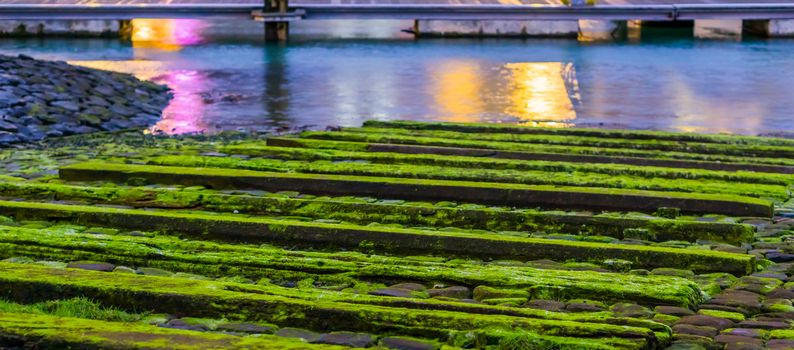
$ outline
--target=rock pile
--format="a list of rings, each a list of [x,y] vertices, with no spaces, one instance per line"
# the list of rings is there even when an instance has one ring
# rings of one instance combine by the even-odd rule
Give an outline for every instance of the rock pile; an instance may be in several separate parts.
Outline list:
[[[16,57],[0,55],[0,147],[15,143],[38,141],[44,138],[101,131],[109,131],[148,126],[158,119],[171,97],[167,87],[139,80],[131,75],[73,66],[66,63],[37,60],[23,55]]]

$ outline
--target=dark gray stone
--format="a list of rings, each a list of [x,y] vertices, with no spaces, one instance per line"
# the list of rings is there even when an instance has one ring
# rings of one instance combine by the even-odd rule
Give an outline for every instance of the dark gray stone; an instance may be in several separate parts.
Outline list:
[[[207,331],[208,329],[206,326],[198,324],[190,324],[180,319],[172,319],[165,324],[160,327],[169,328],[186,330],[201,331]]]
[[[0,144],[5,144],[17,142],[20,140],[18,136],[14,134],[4,131],[0,131]]]
[[[68,111],[75,112],[76,112],[80,111],[80,107],[78,103],[74,101],[52,101],[54,102],[50,102],[51,106],[62,108]]]
[[[434,344],[412,339],[403,338],[397,337],[386,337],[380,340],[380,346],[390,349],[401,350],[434,350],[438,349],[438,346]]]
[[[705,326],[714,328],[718,330],[722,330],[733,326],[734,322],[730,320],[722,318],[712,316],[704,315],[692,315],[683,317],[679,320],[677,324],[688,324],[698,326]]]
[[[382,288],[369,292],[370,295],[380,296],[399,297],[411,298],[413,295],[411,290],[396,288]]]
[[[315,343],[325,344],[340,345],[348,346],[358,348],[363,348],[371,346],[375,344],[375,338],[373,335],[365,333],[345,332],[331,332],[333,333],[323,334]]]
[[[6,131],[13,132],[17,131],[19,128],[15,125],[9,122],[0,120],[0,130]]]
[[[653,310],[657,313],[680,317],[694,315],[694,312],[691,310],[686,308],[670,306],[658,306]]]
[[[247,323],[225,323],[227,324],[222,324],[217,327],[217,330],[231,332],[243,333],[258,334],[273,334],[275,330],[273,327],[259,325]]]
[[[297,328],[287,327],[286,328],[282,328],[276,331],[275,335],[283,337],[292,338],[299,338],[311,343],[315,342],[319,340],[321,336],[320,334],[309,330]]]
[[[96,271],[109,272],[114,271],[115,265],[109,263],[86,261],[77,261],[75,262],[71,262],[67,264],[67,268],[74,268],[88,270]]]
[[[782,263],[794,261],[794,254],[790,254],[781,252],[770,252],[766,254],[766,259],[778,263]]]
[[[452,286],[452,287],[433,289],[427,289],[428,294],[432,297],[443,297],[457,299],[462,299],[471,298],[471,291],[468,287],[460,286]]]

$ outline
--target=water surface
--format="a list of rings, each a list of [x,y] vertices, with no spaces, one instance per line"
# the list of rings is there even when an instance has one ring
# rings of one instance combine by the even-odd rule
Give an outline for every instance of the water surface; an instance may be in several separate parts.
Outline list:
[[[261,26],[253,23],[223,24],[190,20],[138,20],[132,42],[107,39],[0,40],[0,54],[25,53],[39,58],[64,60],[88,66],[133,73],[139,77],[170,85],[176,95],[154,130],[176,133],[242,129],[263,130],[273,127],[356,125],[369,118],[453,121],[496,121],[559,126],[581,125],[706,132],[758,133],[794,133],[790,115],[794,105],[794,40],[695,41],[685,35],[675,36],[645,35],[640,40],[594,43],[560,40],[416,40],[398,31],[411,23],[400,22],[306,22],[293,25],[293,39],[288,45],[266,45],[260,40]]]

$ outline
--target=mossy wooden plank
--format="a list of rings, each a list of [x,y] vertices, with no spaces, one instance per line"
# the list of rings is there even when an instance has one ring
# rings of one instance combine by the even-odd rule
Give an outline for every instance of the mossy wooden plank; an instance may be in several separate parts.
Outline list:
[[[167,208],[201,208],[206,210],[280,216],[293,216],[343,221],[363,225],[372,223],[395,224],[417,227],[455,227],[467,229],[481,229],[497,231],[518,231],[610,236],[625,239],[625,230],[639,228],[647,230],[647,238],[660,241],[677,240],[693,242],[700,239],[736,244],[753,241],[755,229],[749,225],[721,222],[706,222],[682,219],[671,219],[654,217],[626,216],[613,214],[591,215],[582,213],[546,212],[533,209],[519,209],[496,207],[481,207],[466,205],[450,207],[426,203],[397,203],[371,202],[345,197],[294,198],[280,195],[260,196],[245,194],[226,194],[211,190],[151,188],[147,187],[91,186],[16,181],[12,182],[0,182],[0,197],[20,199],[81,201],[89,203],[126,205],[134,207]]]
[[[268,159],[264,158],[248,159],[239,159],[234,157],[197,156],[189,155],[150,156],[145,162],[152,165],[230,169],[239,169],[295,173],[408,178],[453,181],[464,181],[576,187],[643,190],[666,192],[699,193],[733,195],[766,198],[773,198],[779,201],[786,201],[790,195],[788,184],[768,184],[761,181],[745,181],[714,179],[691,179],[681,176],[675,180],[631,174],[609,174],[551,169],[494,169],[471,166],[449,166],[419,165],[410,163],[398,163],[384,164],[368,162],[357,162],[355,158],[345,161],[318,160],[314,161]]]
[[[680,151],[665,151],[629,148],[612,148],[589,146],[558,145],[523,143],[517,142],[478,140],[417,136],[388,133],[380,134],[376,133],[350,132],[340,131],[342,132],[304,132],[298,135],[302,138],[386,144],[396,144],[481,149],[488,149],[502,151],[524,152],[546,154],[559,154],[622,157],[635,157],[653,159],[664,159],[714,162],[723,162],[745,164],[755,164],[781,166],[794,166],[794,158],[784,157],[764,157],[748,155],[729,155],[713,153],[709,154]]]
[[[69,220],[77,223],[149,230],[153,229],[219,239],[258,242],[266,241],[317,246],[331,246],[388,251],[408,254],[425,253],[474,257],[489,259],[510,259],[533,260],[547,258],[557,260],[602,261],[606,259],[624,259],[644,268],[669,267],[687,268],[700,272],[727,272],[739,275],[751,273],[755,268],[754,256],[713,251],[641,246],[540,239],[460,232],[425,231],[418,230],[329,224],[261,218],[244,218],[231,216],[194,214],[53,204],[0,201],[0,214],[12,216],[22,219]]]
[[[786,146],[794,147],[794,141],[789,139],[781,138],[734,135],[674,132],[633,130],[620,130],[589,128],[548,128],[516,125],[515,124],[477,123],[431,122],[403,121],[404,120],[391,121],[368,120],[363,123],[363,127],[378,128],[388,128],[414,130],[441,130],[474,133],[499,133],[578,136],[591,137],[600,137],[642,140],[660,140],[733,144],[752,144]]]
[[[323,344],[309,344],[298,339],[263,335],[245,337],[216,333],[200,332],[158,327],[141,323],[125,322],[111,322],[68,317],[60,317],[45,315],[2,312],[0,316],[0,344],[3,348],[18,349],[107,349],[111,350],[150,349],[196,350],[203,349],[271,349],[275,350],[348,349],[348,347]]]
[[[739,216],[759,216],[772,217],[773,205],[769,201],[747,197],[712,194],[686,193],[576,187],[549,186],[476,182],[318,174],[296,174],[229,169],[120,164],[100,162],[86,162],[63,167],[58,171],[62,179],[73,181],[110,181],[123,183],[133,179],[141,179],[153,183],[208,186],[215,189],[236,189],[291,190],[315,194],[346,195],[366,195],[381,198],[395,198],[425,200],[445,200],[525,207],[538,206],[556,208],[576,208],[652,212],[661,207],[674,207],[688,213],[710,213]]]
[[[217,277],[228,275],[242,276],[256,280],[262,279],[298,281],[308,278],[333,285],[348,284],[354,285],[366,281],[386,281],[390,284],[408,282],[443,283],[473,287],[482,285],[505,288],[519,288],[531,291],[530,295],[535,298],[552,298],[560,300],[586,298],[608,302],[622,302],[629,301],[646,305],[672,305],[693,308],[701,301],[700,291],[694,283],[684,279],[661,276],[642,276],[614,273],[597,273],[585,271],[547,270],[521,266],[483,265],[452,261],[447,263],[419,261],[394,257],[357,254],[290,251],[272,247],[255,247],[186,240],[173,236],[146,237],[76,233],[67,227],[63,228],[30,229],[0,225],[0,258],[23,257],[61,261],[100,261],[130,266],[145,266]]]
[[[219,147],[220,151],[229,154],[238,154],[287,160],[366,161],[378,164],[403,164],[426,165],[444,167],[470,167],[483,169],[545,171],[549,172],[594,173],[622,176],[627,175],[649,178],[704,180],[719,180],[762,184],[789,185],[794,184],[794,177],[789,175],[741,171],[723,171],[645,166],[636,166],[624,164],[600,164],[556,161],[533,161],[480,157],[430,154],[416,154],[393,152],[381,152],[351,151],[334,149],[340,141],[331,141],[307,139],[285,138],[292,143],[292,147],[270,146],[270,139],[265,142],[258,141],[242,142]]]
[[[646,168],[706,170],[731,173],[744,172],[763,176],[762,173],[794,174],[794,166],[783,166],[756,164],[698,161],[634,157],[589,155],[554,153],[543,153],[471,148],[451,147],[341,141],[287,137],[270,137],[264,143],[270,147],[311,148],[321,150],[333,150],[349,152],[393,153],[409,155],[428,155],[502,160],[520,164],[524,162],[545,162],[553,164],[582,164],[579,168],[605,172],[610,171],[609,165],[620,171],[620,165],[631,166],[643,169],[650,174],[653,169]],[[262,141],[244,142],[221,147],[224,152],[251,155],[261,155],[273,153],[260,146]],[[786,183],[792,182],[791,177],[783,176]],[[444,162],[442,157],[438,162]]]
[[[394,128],[379,128],[368,127],[364,128],[344,128],[342,132],[359,133],[369,133],[379,135],[397,135],[411,137],[425,137],[493,142],[506,142],[536,145],[609,148],[614,149],[630,149],[661,152],[688,152],[707,155],[720,155],[744,157],[794,158],[794,147],[790,146],[761,144],[757,143],[722,143],[718,144],[707,142],[674,141],[655,139],[629,139],[619,138],[562,135],[542,135],[507,133],[471,133],[454,131],[434,130],[417,130]]]
[[[57,269],[40,266],[0,263],[0,294],[7,299],[24,303],[57,298],[84,296],[103,304],[124,309],[150,310],[182,316],[239,319],[272,323],[282,326],[298,326],[323,331],[343,330],[410,335],[426,337],[430,334],[444,336],[451,330],[471,330],[495,327],[544,335],[572,337],[590,341],[595,345],[603,344],[601,338],[619,338],[636,342],[636,349],[652,349],[659,345],[657,333],[670,333],[657,329],[597,323],[537,319],[500,315],[477,315],[451,311],[425,310],[371,305],[333,300],[333,293],[327,293],[331,299],[322,294],[311,300],[271,294],[270,290],[285,289],[273,286],[263,286],[125,274],[115,274],[74,269]]]

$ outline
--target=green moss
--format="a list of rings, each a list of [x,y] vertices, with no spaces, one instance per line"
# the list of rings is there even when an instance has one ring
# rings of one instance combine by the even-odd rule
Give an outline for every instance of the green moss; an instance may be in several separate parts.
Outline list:
[[[456,135],[444,134],[449,138],[433,136],[402,135],[398,132],[390,131],[382,133],[372,132],[303,132],[300,137],[320,139],[358,142],[402,144],[449,147],[454,147],[555,154],[596,155],[616,157],[633,157],[659,159],[688,160],[711,162],[723,162],[741,164],[761,164],[790,166],[794,165],[794,161],[786,157],[763,157],[778,153],[774,145],[771,151],[764,151],[765,146],[749,151],[738,150],[731,152],[726,150],[727,155],[722,153],[723,145],[716,145],[710,149],[717,153],[705,153],[689,152],[680,150],[638,149],[634,147],[616,148],[595,146],[599,143],[589,143],[579,146],[575,140],[569,144],[560,144],[512,142],[501,140],[479,140]],[[758,152],[760,156],[753,156],[754,152]],[[791,152],[786,148],[783,153]]]
[[[640,348],[652,347],[656,345],[628,341],[616,338],[606,339],[602,338],[598,342],[589,340],[543,336],[526,332],[517,332],[511,329],[499,328],[490,328],[474,331],[456,332],[452,334],[449,343],[456,347],[463,348],[493,349],[500,350],[543,350],[547,349],[574,350],[590,349],[597,350],[635,349]]]
[[[270,138],[267,144],[281,145],[287,139],[291,148],[276,146],[266,146],[260,141],[243,142],[221,147],[222,151],[227,153],[271,157],[281,159],[304,160],[325,160],[332,161],[359,160],[382,164],[404,164],[483,169],[516,170],[581,173],[596,173],[614,175],[629,175],[647,178],[686,179],[691,180],[699,179],[784,185],[792,184],[792,176],[785,174],[761,173],[749,171],[725,171],[617,164],[601,164],[559,161],[505,159],[473,156],[460,156],[437,154],[421,154],[399,153],[378,151],[374,152],[365,150],[353,152],[344,150],[351,148],[350,144],[362,145],[356,148],[367,148],[365,143],[311,139],[285,138]]]
[[[677,220],[659,219],[647,216],[637,217],[609,214],[595,216],[562,212],[546,212],[537,210],[461,205],[454,207],[439,207],[435,205],[407,202],[394,203],[388,202],[351,201],[344,197],[297,198],[225,194],[210,190],[172,189],[108,186],[99,187],[19,182],[9,183],[0,182],[0,196],[11,198],[40,199],[47,200],[52,199],[156,208],[202,208],[206,210],[280,216],[289,216],[341,221],[364,225],[374,222],[419,227],[455,227],[467,229],[482,229],[494,231],[555,232],[590,235],[603,235],[620,238],[624,238],[695,241],[699,239],[736,244],[753,241],[754,228],[748,225],[714,222],[701,222],[682,218]]]
[[[572,186],[681,192],[728,194],[773,198],[784,200],[790,196],[787,185],[773,185],[716,180],[679,178],[671,180],[630,175],[621,175],[559,171],[496,169],[473,167],[444,167],[429,165],[401,164],[382,164],[324,161],[286,161],[271,159],[257,159],[249,160],[230,157],[162,156],[149,159],[148,164],[185,167],[200,167],[300,173],[366,176],[381,176],[385,177],[492,182],[538,185]]]
[[[271,247],[254,247],[185,240],[169,236],[154,236],[100,235],[66,232],[57,228],[36,230],[13,227],[0,227],[0,257],[19,256],[70,261],[79,260],[96,260],[131,266],[146,266],[211,276],[241,275],[251,279],[272,279],[302,280],[305,288],[317,281],[321,284],[354,286],[365,281],[419,281],[429,284],[441,281],[450,284],[480,286],[474,290],[479,297],[522,297],[552,295],[558,299],[590,297],[610,302],[627,301],[654,304],[666,304],[692,307],[700,301],[700,293],[694,283],[681,279],[658,276],[641,276],[583,271],[563,271],[470,262],[413,260],[396,257],[355,255],[350,254],[290,251]]]
[[[364,122],[364,128],[382,128],[416,130],[441,130],[474,133],[501,133],[524,134],[553,135],[560,135],[638,140],[659,140],[712,143],[735,144],[750,144],[788,146],[794,147],[794,143],[791,139],[732,135],[671,132],[635,130],[622,130],[587,128],[553,128],[531,127],[513,124],[429,122],[401,121],[387,121],[369,120]]]
[[[530,260],[549,258],[562,261],[570,259],[600,261],[613,258],[631,261],[638,267],[662,267],[669,266],[690,269],[701,272],[719,271],[743,274],[754,271],[755,260],[754,256],[715,251],[568,241],[540,239],[464,232],[448,232],[332,224],[260,218],[245,218],[223,215],[194,214],[54,204],[0,201],[0,213],[25,218],[67,219],[78,224],[94,224],[139,229],[176,230],[181,234],[230,240],[266,241],[293,244],[310,243],[314,245],[329,245],[347,247],[356,247],[363,241],[370,241],[377,250],[399,252],[424,252],[460,256]],[[274,224],[278,225],[279,231],[270,231],[269,227]]]
[[[141,320],[145,315],[127,313],[127,312],[110,307],[105,307],[84,297],[79,297],[63,300],[53,300],[26,305],[19,304],[0,299],[0,312],[5,313],[22,313],[43,314],[64,317],[74,317],[88,319],[110,321],[131,322]]]
[[[754,143],[722,143],[718,144],[706,142],[672,141],[653,139],[632,139],[559,135],[541,135],[502,133],[466,133],[453,131],[429,130],[416,130],[366,127],[368,128],[345,128],[345,132],[371,133],[381,135],[396,135],[428,137],[464,140],[480,140],[494,142],[511,142],[533,144],[611,148],[620,148],[640,150],[648,150],[672,152],[683,152],[757,157],[789,157],[794,154],[794,145],[785,146]]]
[[[650,203],[654,210],[661,206],[675,206],[686,212],[709,212],[723,214],[771,216],[772,202],[749,197],[715,194],[664,192],[584,187],[567,187],[479,182],[340,175],[280,173],[234,169],[130,165],[101,162],[87,162],[60,168],[60,176],[68,180],[118,180],[143,176],[152,181],[193,185],[211,185],[217,187],[253,186],[264,189],[278,188],[302,191],[326,182],[320,191],[324,193],[392,196],[396,195],[439,200],[470,200],[478,197],[483,202],[499,202],[503,204],[556,204],[562,195],[566,196],[565,206],[624,208],[639,208]],[[378,184],[377,188],[365,185]],[[458,190],[449,191],[450,187]]]
[[[717,317],[721,318],[728,319],[735,322],[740,322],[745,320],[745,316],[741,313],[725,311],[708,309],[702,309],[698,311],[698,314]]]
[[[25,342],[44,348],[114,349],[150,348],[187,349],[272,349],[276,350],[301,349],[345,349],[346,347],[327,345],[313,345],[294,339],[265,335],[254,337],[240,337],[216,333],[198,332],[164,328],[137,323],[107,322],[66,317],[56,317],[47,315],[1,312],[0,317],[0,330],[3,334],[0,339],[5,338]]]
[[[773,330],[769,332],[769,335],[770,339],[794,339],[794,330],[786,329],[782,329],[778,330]]]
[[[489,314],[472,314],[463,312],[416,309],[407,309],[403,307],[368,305],[360,302],[373,297],[365,296],[340,300],[337,293],[325,292],[308,295],[306,291],[269,286],[261,286],[144,276],[69,269],[53,269],[36,266],[0,263],[0,291],[7,295],[11,288],[18,292],[13,296],[26,299],[41,298],[53,295],[86,295],[105,304],[125,308],[134,306],[160,313],[190,312],[197,317],[226,317],[273,323],[279,325],[297,325],[326,331],[337,330],[379,332],[394,330],[399,326],[404,335],[413,335],[411,329],[427,327],[458,331],[498,327],[536,333],[543,335],[590,339],[595,342],[598,337],[613,338],[625,338],[653,343],[657,343],[659,335],[669,335],[669,328],[650,322],[644,323],[651,328],[579,321],[552,320]],[[326,318],[332,315],[336,321],[330,324]],[[440,301],[425,300],[421,303],[436,303]]]

